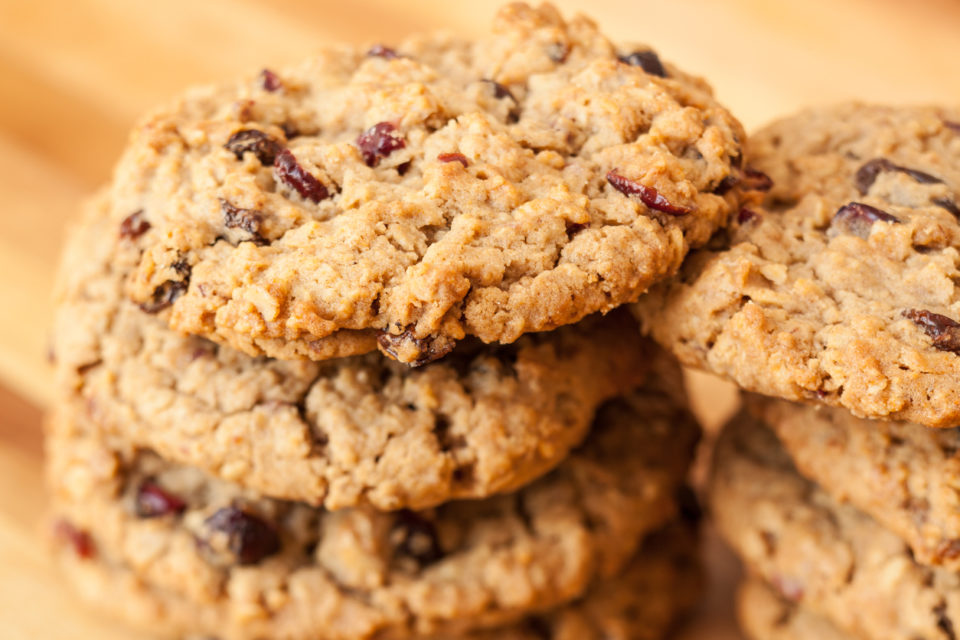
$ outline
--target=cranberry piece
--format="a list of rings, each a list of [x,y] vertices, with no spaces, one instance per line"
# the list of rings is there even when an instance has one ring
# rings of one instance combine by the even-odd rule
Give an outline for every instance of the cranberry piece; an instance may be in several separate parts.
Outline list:
[[[366,54],[369,57],[378,57],[390,60],[400,57],[398,53],[392,48],[380,44],[376,44],[369,49]]]
[[[418,367],[441,358],[450,353],[456,345],[455,341],[450,339],[444,339],[434,336],[429,336],[425,338],[415,338],[411,324],[401,334],[393,334],[387,331],[381,331],[378,337],[378,346],[382,352],[394,359],[399,360],[406,354],[411,352],[418,354],[409,364],[413,367]]]
[[[90,559],[94,557],[96,553],[96,547],[89,533],[76,527],[76,526],[66,520],[60,519],[54,525],[54,536],[58,539],[70,545],[77,556],[82,559]]]
[[[723,196],[739,183],[739,179],[735,176],[731,174],[722,179],[712,191],[715,195]]]
[[[737,215],[737,222],[742,225],[753,221],[759,219],[759,215],[754,211],[750,209],[745,207],[741,207]]]
[[[898,172],[906,174],[918,182],[925,184],[943,183],[941,179],[924,172],[895,164],[884,158],[876,158],[867,162],[859,168],[855,175],[854,180],[858,190],[862,194],[866,194],[881,172]]]
[[[327,188],[314,176],[302,168],[291,151],[284,149],[276,157],[274,164],[274,170],[277,178],[296,190],[304,198],[317,203],[330,196]]]
[[[803,599],[804,591],[802,584],[797,580],[788,576],[775,575],[771,581],[772,585],[783,598],[790,602],[797,603]]]
[[[960,208],[951,198],[945,197],[941,197],[939,198],[932,198],[931,203],[946,210],[958,218],[960,218]]]
[[[250,152],[254,154],[262,165],[269,166],[273,164],[277,155],[284,149],[278,141],[262,131],[255,129],[248,129],[236,132],[230,137],[224,146],[235,155],[238,160],[242,160],[244,154]]]
[[[770,190],[773,185],[772,179],[766,174],[750,167],[747,167],[742,170],[743,175],[741,180],[744,190],[749,191],[761,191],[765,192]]]
[[[925,310],[908,309],[901,314],[922,329],[927,335],[933,339],[933,346],[939,350],[952,352],[960,354],[960,324],[948,317]]]
[[[232,506],[221,508],[208,518],[205,523],[212,529],[227,535],[228,547],[241,565],[256,564],[265,558],[278,552],[280,548],[279,536],[273,526],[261,518],[238,507]]]
[[[895,224],[902,222],[897,218],[879,209],[863,203],[852,202],[840,208],[834,215],[831,224],[831,228],[837,227],[862,238],[867,238],[874,223],[879,221]]]
[[[403,137],[395,133],[396,126],[389,122],[381,122],[374,125],[358,137],[356,143],[363,157],[364,161],[368,166],[373,167],[379,164],[380,160],[389,155],[394,151],[405,147],[405,141]]]
[[[469,164],[468,159],[463,154],[459,153],[442,153],[437,156],[437,159],[441,162],[447,163],[452,162],[458,162],[462,164],[465,169]]]
[[[136,211],[124,219],[121,223],[119,233],[120,237],[132,240],[138,238],[148,231],[151,227],[150,223],[144,219],[144,213],[142,209]]]
[[[165,282],[157,287],[153,292],[150,301],[140,304],[140,308],[144,311],[151,314],[156,313],[172,305],[188,288],[191,271],[190,265],[181,259],[171,266],[177,274],[182,278],[179,280],[172,280]]]
[[[137,515],[142,518],[152,518],[172,514],[179,515],[185,510],[186,504],[182,499],[159,486],[155,481],[149,479],[140,484],[137,492],[135,506]]]
[[[638,196],[647,207],[672,215],[685,215],[690,213],[692,209],[672,204],[654,188],[629,179],[612,170],[606,176],[607,180],[615,189],[628,196]]]
[[[576,235],[587,228],[588,228],[588,224],[579,223],[575,223],[570,221],[565,221],[565,229],[568,239],[572,239]]]
[[[275,92],[282,88],[282,82],[276,73],[268,69],[263,69],[260,75],[261,85],[263,89],[269,92]]]
[[[221,208],[224,218],[224,226],[228,228],[239,228],[247,232],[252,236],[251,240],[257,244],[266,244],[266,240],[259,234],[263,219],[262,213],[256,210],[237,207],[233,205],[224,199],[220,199]]]
[[[401,510],[396,513],[390,540],[395,544],[395,553],[400,556],[411,558],[417,562],[421,567],[429,565],[441,559],[443,555],[433,523],[413,511],[407,510]]]
[[[948,128],[959,133],[960,133],[960,122],[947,120],[943,120],[943,124]]]
[[[668,76],[657,54],[651,50],[646,50],[642,51],[636,51],[624,56],[617,58],[624,63],[633,66],[639,66],[648,74],[664,78]]]

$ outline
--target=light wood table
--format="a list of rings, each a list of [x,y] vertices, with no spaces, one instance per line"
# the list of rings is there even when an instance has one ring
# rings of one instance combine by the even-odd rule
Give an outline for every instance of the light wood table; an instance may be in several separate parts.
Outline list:
[[[0,204],[0,536],[0,634],[5,638],[132,638],[131,633],[84,611],[71,599],[48,562],[37,531],[44,506],[41,484],[40,408],[49,400],[51,387],[44,359],[51,283],[64,225],[80,199],[105,181],[136,115],[190,84],[215,80],[297,60],[328,41],[391,42],[412,31],[445,28],[468,34],[485,29],[497,4],[486,2],[355,0],[351,2],[231,0],[0,0]],[[960,102],[960,4],[952,0],[625,0],[557,1],[565,11],[587,10],[616,39],[649,42],[667,58],[710,79],[718,95],[750,128],[803,105],[855,98],[891,102]],[[713,573],[711,594],[699,618],[683,633],[683,638],[737,639],[729,614],[736,565],[711,537],[707,542]],[[729,387],[698,375],[693,383],[696,405],[709,426],[715,427],[736,402]]]

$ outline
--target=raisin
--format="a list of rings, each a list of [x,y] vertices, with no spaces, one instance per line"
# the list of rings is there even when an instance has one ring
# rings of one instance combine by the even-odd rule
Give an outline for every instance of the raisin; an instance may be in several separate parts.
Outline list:
[[[761,191],[765,192],[770,190],[773,185],[772,179],[767,174],[749,167],[742,169],[742,177],[741,181],[743,185],[744,190],[749,191]]]
[[[263,89],[269,92],[275,92],[282,88],[282,82],[276,73],[268,69],[262,69],[260,76],[261,85]]]
[[[220,508],[206,520],[205,524],[215,531],[221,532],[227,536],[228,547],[241,565],[255,564],[280,550],[280,540],[273,526],[258,516],[235,506]]]
[[[691,212],[691,209],[672,204],[654,188],[650,187],[629,179],[611,170],[606,177],[608,182],[617,190],[627,196],[638,196],[647,207],[672,215],[685,215]]]
[[[418,367],[441,358],[450,353],[455,345],[455,340],[433,336],[425,338],[415,338],[411,325],[399,334],[393,334],[387,331],[382,331],[378,337],[378,345],[381,351],[392,358],[409,364],[413,367]]]
[[[390,540],[395,544],[395,554],[404,557],[411,558],[417,562],[420,567],[430,565],[443,557],[443,552],[439,543],[435,527],[431,522],[415,512],[408,510],[401,510],[396,513]]]
[[[398,53],[392,48],[380,44],[376,44],[369,49],[366,54],[369,57],[378,57],[390,60],[400,57]]]
[[[570,51],[570,47],[567,43],[555,42],[548,45],[546,52],[549,58],[554,62],[560,64],[564,63],[569,55]]]
[[[255,129],[247,129],[233,133],[224,146],[235,155],[238,160],[242,160],[244,153],[252,152],[263,166],[272,166],[277,155],[283,150],[283,146],[275,139],[262,131]]]
[[[442,153],[437,156],[438,160],[445,163],[454,162],[458,162],[462,164],[465,168],[469,166],[468,159],[463,154],[459,153]]]
[[[565,221],[565,229],[568,239],[572,239],[576,235],[585,229],[590,225],[581,223],[576,223],[569,221]]]
[[[172,514],[179,515],[185,510],[186,504],[182,499],[159,486],[155,481],[148,479],[141,484],[137,492],[135,506],[137,515],[142,518],[152,518]]]
[[[855,184],[860,194],[866,194],[881,172],[897,172],[904,173],[918,182],[925,184],[933,184],[942,183],[941,179],[924,172],[897,165],[884,158],[876,158],[867,162],[858,169],[854,177]]]
[[[374,125],[358,137],[356,143],[363,157],[364,161],[368,166],[373,167],[379,164],[380,160],[391,154],[393,151],[404,148],[406,143],[402,136],[395,133],[396,126],[389,122],[381,122]]]
[[[644,50],[642,51],[636,51],[624,56],[617,58],[624,63],[633,66],[639,66],[648,74],[664,78],[668,76],[658,56],[653,50]]]
[[[931,203],[946,210],[956,217],[960,219],[960,208],[951,198],[945,197],[931,199]]]
[[[95,545],[89,533],[78,528],[68,521],[61,519],[54,524],[54,536],[58,539],[69,544],[78,557],[84,559],[90,559],[94,557],[96,553]]]
[[[742,225],[753,221],[759,218],[759,215],[754,211],[745,207],[741,207],[737,215],[737,222]]]
[[[896,224],[901,222],[898,218],[879,209],[863,203],[852,202],[840,208],[835,214],[831,222],[831,229],[835,227],[842,228],[846,231],[862,238],[867,238],[874,223],[880,221]]]
[[[739,183],[739,179],[735,176],[731,174],[723,178],[711,192],[717,195],[723,196]]]
[[[284,149],[276,157],[274,164],[274,169],[277,179],[293,188],[304,198],[317,203],[330,196],[326,187],[318,179],[303,168],[291,151]]]
[[[228,228],[238,228],[252,235],[251,241],[257,244],[265,244],[268,242],[259,234],[263,220],[262,213],[256,210],[240,208],[233,205],[224,199],[220,199],[221,209],[224,219],[224,226]]]
[[[488,83],[493,87],[494,97],[499,100],[508,99],[512,101],[513,105],[508,112],[507,119],[510,123],[515,123],[519,120],[520,112],[519,102],[511,91],[505,86],[495,80],[487,79],[483,79],[484,82]]]
[[[147,313],[157,313],[170,306],[188,289],[191,268],[189,264],[181,260],[171,265],[175,272],[181,276],[181,280],[173,280],[167,281],[155,288],[151,296],[151,300],[140,304],[140,308]]]
[[[138,238],[148,231],[151,227],[150,223],[143,217],[144,213],[142,209],[136,211],[124,219],[121,223],[119,232],[120,238],[133,239]]]
[[[936,349],[960,354],[960,324],[948,317],[925,310],[908,309],[901,314],[922,329],[933,341],[933,345]]]

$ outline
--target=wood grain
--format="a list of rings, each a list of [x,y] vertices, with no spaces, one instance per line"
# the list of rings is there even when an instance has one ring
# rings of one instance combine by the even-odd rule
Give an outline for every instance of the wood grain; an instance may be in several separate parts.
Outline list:
[[[188,86],[297,60],[328,41],[393,42],[412,31],[445,28],[466,34],[485,30],[498,3],[430,0],[356,0],[349,2],[242,0],[37,0],[0,0],[0,64],[5,82],[0,107],[0,261],[0,379],[11,391],[0,388],[0,567],[0,623],[5,638],[130,638],[129,634],[83,610],[65,593],[46,559],[38,527],[43,508],[40,474],[39,406],[51,399],[45,358],[51,287],[64,226],[80,199],[108,179],[111,167],[137,114]],[[617,40],[649,42],[667,58],[710,79],[720,97],[750,128],[804,105],[850,99],[892,102],[960,102],[960,83],[956,82],[960,52],[960,4],[954,0],[724,0],[632,0],[558,0],[564,12],[587,11]],[[683,638],[736,638],[730,619],[733,562],[709,539],[714,585],[701,616]],[[693,376],[695,406],[707,423],[715,428],[736,403],[729,386],[698,374]]]

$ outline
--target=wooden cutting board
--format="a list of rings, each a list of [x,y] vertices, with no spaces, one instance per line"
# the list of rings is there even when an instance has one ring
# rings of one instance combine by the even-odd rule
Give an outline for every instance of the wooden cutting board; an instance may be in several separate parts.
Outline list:
[[[4,79],[0,108],[0,295],[0,551],[0,632],[3,638],[115,639],[138,637],[82,609],[71,598],[50,566],[38,534],[44,504],[41,483],[40,409],[50,398],[49,374],[44,363],[49,292],[64,225],[80,199],[105,181],[136,115],[187,86],[298,60],[327,41],[394,42],[409,32],[445,28],[468,35],[485,29],[498,3],[479,2],[360,0],[334,3],[309,0],[163,0],[0,0],[0,70]],[[960,4],[952,0],[731,0],[583,0],[557,1],[565,12],[588,11],[615,39],[649,42],[667,58],[710,79],[720,97],[750,128],[804,105],[847,99],[894,102],[960,102]],[[736,565],[711,536],[706,543],[712,571],[711,593],[698,618],[681,635],[686,639],[737,639],[730,610]],[[716,427],[736,402],[731,389],[703,375],[692,381],[697,409],[710,427]]]

